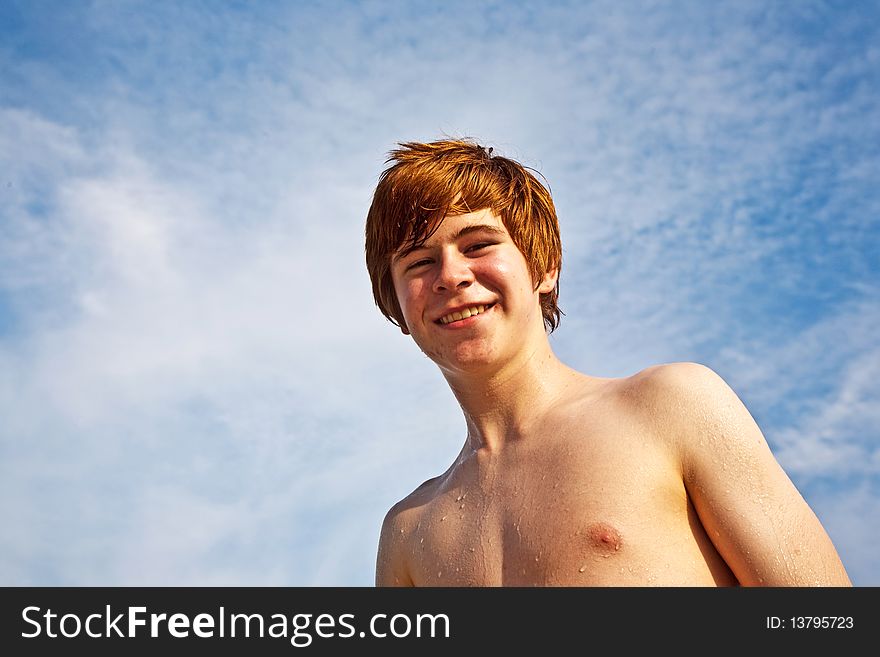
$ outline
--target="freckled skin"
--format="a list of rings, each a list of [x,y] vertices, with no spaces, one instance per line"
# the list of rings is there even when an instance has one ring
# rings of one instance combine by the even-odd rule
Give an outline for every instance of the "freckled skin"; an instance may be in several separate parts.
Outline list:
[[[444,219],[426,250],[396,263],[391,273],[412,340],[439,366],[463,411],[469,432],[459,455],[445,473],[424,483],[388,511],[379,539],[376,585],[413,586],[789,586],[850,585],[842,563],[821,524],[773,457],[759,429],[739,399],[713,371],[693,363],[677,363],[648,368],[632,376],[616,379],[592,377],[570,369],[553,356],[542,322],[538,295],[556,282],[549,273],[535,290],[522,255],[504,236],[487,248],[480,247],[487,234],[455,239],[458,229],[472,224],[504,226],[489,210]],[[496,307],[457,326],[442,327],[435,321],[450,309],[473,302],[494,302]]]

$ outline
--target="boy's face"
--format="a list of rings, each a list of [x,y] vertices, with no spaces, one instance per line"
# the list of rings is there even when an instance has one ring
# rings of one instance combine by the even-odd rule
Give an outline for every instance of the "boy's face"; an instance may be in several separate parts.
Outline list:
[[[422,351],[446,372],[469,371],[504,362],[528,345],[529,340],[546,339],[539,299],[540,294],[552,291],[556,281],[556,271],[549,272],[536,290],[525,258],[513,242],[501,219],[490,210],[485,209],[467,214],[447,216],[422,247],[408,253],[398,252],[392,260],[392,277],[400,306],[409,332]]]

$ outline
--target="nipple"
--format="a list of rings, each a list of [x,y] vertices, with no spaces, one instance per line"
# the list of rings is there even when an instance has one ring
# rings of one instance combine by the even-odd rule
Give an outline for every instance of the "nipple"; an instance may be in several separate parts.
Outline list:
[[[611,554],[620,550],[622,543],[621,535],[617,529],[608,523],[601,522],[597,522],[590,525],[587,529],[587,536],[592,547],[604,554]]]

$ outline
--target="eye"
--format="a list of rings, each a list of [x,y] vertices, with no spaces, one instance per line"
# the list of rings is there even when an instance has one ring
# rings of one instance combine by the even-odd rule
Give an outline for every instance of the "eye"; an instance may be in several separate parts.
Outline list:
[[[471,246],[466,250],[469,252],[482,249],[489,246],[494,244],[490,242],[481,242]]]
[[[420,267],[424,265],[430,264],[431,261],[428,259],[421,259],[409,264],[406,268],[407,271]]]

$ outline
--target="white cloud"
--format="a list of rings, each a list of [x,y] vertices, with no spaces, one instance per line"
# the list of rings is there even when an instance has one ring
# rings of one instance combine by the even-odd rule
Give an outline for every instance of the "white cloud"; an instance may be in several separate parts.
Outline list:
[[[876,551],[877,528],[880,524],[880,497],[876,488],[867,482],[863,482],[853,487],[825,491],[823,495],[816,497],[815,510],[837,548],[841,558],[853,583],[858,586],[880,586],[880,560]]]
[[[839,476],[844,478],[859,475],[868,477],[880,475],[880,449],[875,428],[880,425],[880,387],[877,383],[880,378],[880,348],[870,352],[859,354],[855,360],[847,363],[839,378],[830,381],[832,392],[825,398],[808,406],[804,415],[796,420],[793,426],[784,428],[775,437],[779,447],[779,458],[794,472],[805,477],[820,477]]]

